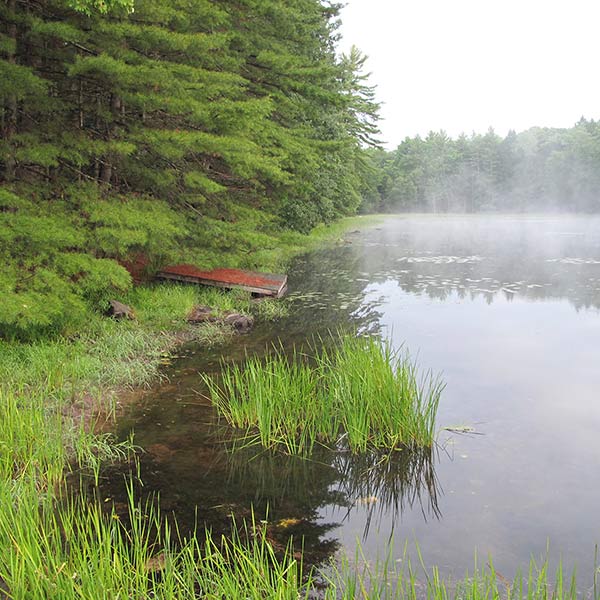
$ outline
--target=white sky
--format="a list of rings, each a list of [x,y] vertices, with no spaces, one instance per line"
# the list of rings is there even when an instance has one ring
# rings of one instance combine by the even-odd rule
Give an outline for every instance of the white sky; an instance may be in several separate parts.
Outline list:
[[[345,51],[353,44],[369,57],[366,67],[372,74],[370,81],[377,86],[378,99],[382,102],[382,136],[389,147],[395,147],[405,136],[426,135],[428,131],[443,129],[451,136],[474,131],[484,133],[490,125],[502,136],[510,129],[521,131],[535,125],[561,127],[571,127],[582,115],[596,119],[600,117],[600,0],[347,0],[347,5],[342,11],[342,35],[341,49]]]

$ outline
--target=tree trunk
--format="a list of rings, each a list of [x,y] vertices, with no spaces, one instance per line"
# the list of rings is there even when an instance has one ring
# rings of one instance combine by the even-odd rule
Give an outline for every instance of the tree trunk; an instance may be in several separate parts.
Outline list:
[[[120,98],[115,94],[111,94],[111,105],[112,121],[108,128],[108,141],[114,139],[117,129],[116,123],[120,113],[122,104]],[[101,165],[100,174],[100,182],[109,185],[113,177],[113,164],[115,161],[115,157],[110,153],[104,157],[104,160]]]
[[[12,94],[6,99],[3,137],[10,143],[11,138],[17,133],[17,116],[18,106],[16,94]],[[7,181],[14,181],[16,170],[16,162],[12,150],[9,150],[4,162],[4,174]],[[8,27],[8,37],[15,41],[16,45],[17,37],[17,27],[16,22],[11,22]],[[16,0],[8,0],[8,10],[10,15],[14,18],[16,11]],[[7,57],[7,61],[12,64],[16,64],[16,52],[10,52]]]

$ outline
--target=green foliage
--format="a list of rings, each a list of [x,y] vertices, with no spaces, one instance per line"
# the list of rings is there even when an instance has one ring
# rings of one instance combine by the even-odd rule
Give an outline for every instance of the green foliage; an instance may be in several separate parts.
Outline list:
[[[0,100],[4,100],[13,95],[18,100],[24,100],[31,96],[34,97],[47,93],[48,86],[47,82],[37,76],[31,68],[11,63],[0,58]],[[12,51],[14,47],[15,42],[9,39],[4,36],[4,47],[6,51]]]
[[[4,34],[0,34],[0,53],[7,55],[13,55],[16,50],[16,40]]]
[[[85,216],[90,231],[87,246],[97,253],[115,257],[124,257],[135,251],[144,251],[158,259],[172,254],[179,237],[185,235],[185,227],[180,216],[164,202],[144,198],[120,197],[106,200],[92,197],[81,201],[80,210]]]
[[[134,6],[130,0],[58,0],[45,3],[9,0],[0,9],[0,256],[7,265],[0,282],[6,301],[0,312],[0,331],[4,337],[30,338],[76,330],[91,309],[101,310],[111,296],[125,293],[131,284],[126,273],[114,262],[143,254],[151,270],[169,261],[195,262],[206,268],[219,265],[257,268],[274,262],[274,251],[289,229],[304,233],[357,210],[369,171],[363,145],[374,144],[378,105],[362,71],[366,59],[354,48],[348,56],[336,57],[335,46],[339,7],[316,0],[233,2],[139,0]]]
[[[316,443],[332,446],[341,445],[355,452],[364,452],[369,449],[392,450],[404,447],[428,447],[433,443],[435,418],[440,395],[443,387],[437,379],[430,376],[419,378],[415,364],[407,356],[394,352],[388,344],[371,338],[343,336],[332,340],[332,347],[312,351],[309,355],[294,349],[290,357],[281,349],[277,349],[264,359],[250,357],[241,365],[226,366],[220,378],[204,376],[213,402],[229,423],[238,428],[258,431],[256,437],[266,448],[280,448],[292,454],[311,454]]]
[[[453,141],[443,132],[432,132],[425,138],[406,138],[394,152],[372,152],[371,157],[378,169],[371,182],[364,205],[365,209],[446,212],[513,211],[576,211],[597,212],[600,208],[600,123],[583,119],[569,129],[533,128],[521,133],[509,132],[504,139],[490,130],[484,135],[461,136]]]
[[[122,267],[112,260],[94,258],[87,254],[67,253],[57,257],[55,263],[56,269],[66,279],[76,284],[76,292],[94,305],[102,307],[116,293],[125,291],[130,287],[131,281],[130,276]]]
[[[43,10],[35,2],[9,3],[6,10],[7,24],[0,41],[7,58],[0,61],[6,83],[0,92],[11,118],[15,101],[21,101],[18,120],[6,124],[4,151],[13,160],[5,166],[6,175],[30,178],[41,173],[30,167],[43,166],[53,181],[76,177],[108,184],[122,191],[150,192],[172,201],[181,193],[200,192],[210,199],[224,192],[255,202],[266,196],[277,204],[283,197],[293,197],[317,209],[310,219],[314,223],[347,211],[341,184],[353,173],[352,156],[360,152],[360,143],[372,143],[378,107],[362,73],[364,58],[354,48],[350,56],[337,59],[333,48],[338,7],[323,8],[318,0],[300,0],[292,5],[281,0],[262,0],[256,3],[210,3],[203,0],[165,4],[151,0],[141,0],[134,9],[130,0],[71,0],[52,3]],[[327,214],[317,207],[322,197],[336,209]],[[48,89],[53,89],[54,109],[48,112]],[[50,70],[39,66],[46,59],[58,66]],[[329,175],[332,160],[341,166],[335,175]],[[37,48],[47,48],[45,56],[36,56]],[[100,15],[111,11],[110,20]]]
[[[316,228],[311,236],[281,229],[275,216],[260,210],[233,203],[221,202],[220,211],[228,216],[227,220],[207,216],[200,218],[195,211],[176,211],[168,203],[137,196],[102,197],[92,185],[79,185],[64,190],[62,198],[46,197],[43,190],[25,189],[18,195],[5,189],[0,190],[0,257],[5,267],[0,274],[0,287],[4,300],[0,310],[0,332],[4,338],[33,339],[48,335],[69,334],[85,326],[91,316],[105,311],[109,299],[124,299],[136,306],[136,296],[130,294],[131,277],[118,261],[131,256],[142,256],[147,260],[149,273],[169,262],[192,262],[207,268],[227,266],[269,271],[283,270],[292,256],[341,233],[347,227],[363,223],[365,219]],[[195,297],[200,303],[223,302],[217,297],[205,302],[191,291],[188,299],[172,300],[188,307]],[[166,315],[163,321],[168,330],[169,319]]]
[[[108,300],[127,291],[131,285],[131,278],[127,271],[114,260],[131,252],[144,252],[160,260],[175,252],[177,238],[186,231],[183,221],[166,203],[142,198],[113,198],[109,200],[100,198],[88,187],[75,187],[62,199],[45,199],[36,194],[37,203],[0,189],[0,256],[5,265],[0,282],[5,301],[0,309],[0,324],[5,337],[29,338],[80,326],[90,311],[104,311]]]
[[[134,0],[67,0],[67,4],[72,8],[76,10],[89,15],[95,12],[103,14],[120,9],[129,12],[133,12],[134,8]]]
[[[208,194],[215,193],[226,190],[225,186],[223,186],[213,181],[201,172],[192,171],[185,174],[184,181],[188,189],[192,191],[197,191]]]

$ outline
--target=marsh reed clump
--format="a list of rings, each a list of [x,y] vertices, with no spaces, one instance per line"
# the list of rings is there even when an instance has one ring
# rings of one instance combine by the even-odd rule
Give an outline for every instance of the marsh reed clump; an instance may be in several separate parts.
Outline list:
[[[320,340],[319,350],[314,342],[307,353],[294,348],[288,355],[280,346],[263,358],[250,356],[243,364],[225,365],[220,376],[204,376],[213,403],[229,423],[237,428],[248,430],[265,447],[282,449],[292,454],[310,454],[316,443],[360,453],[372,449],[390,450],[405,447],[430,447],[434,440],[435,417],[444,384],[429,372],[420,377],[416,364],[405,351],[393,349],[389,342],[374,338],[339,334],[327,340]]]

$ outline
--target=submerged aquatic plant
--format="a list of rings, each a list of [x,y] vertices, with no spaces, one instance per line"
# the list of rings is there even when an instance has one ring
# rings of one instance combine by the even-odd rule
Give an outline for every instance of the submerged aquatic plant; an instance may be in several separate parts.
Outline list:
[[[430,447],[434,440],[435,417],[444,384],[430,373],[420,378],[415,363],[406,352],[394,350],[388,342],[369,337],[341,335],[321,341],[321,348],[317,351],[314,344],[309,352],[302,352],[294,348],[288,356],[280,346],[264,358],[250,357],[242,364],[224,365],[220,377],[204,375],[213,403],[230,424],[238,428],[257,431],[257,438],[263,446],[279,448],[293,454],[310,454],[316,443],[362,453],[369,449],[391,450],[403,447]]]

